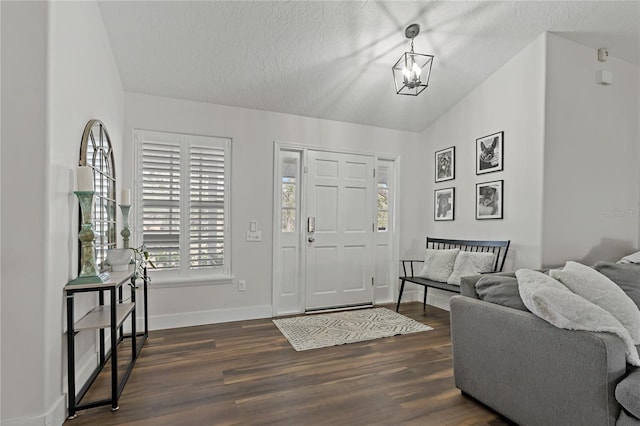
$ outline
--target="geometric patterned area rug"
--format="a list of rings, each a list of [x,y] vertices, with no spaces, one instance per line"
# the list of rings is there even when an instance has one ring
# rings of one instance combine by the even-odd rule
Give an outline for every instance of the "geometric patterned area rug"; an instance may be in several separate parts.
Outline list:
[[[300,351],[358,342],[380,338],[431,330],[433,328],[385,308],[366,309],[322,314],[309,315],[280,319],[273,319],[274,323],[288,340],[296,351]]]

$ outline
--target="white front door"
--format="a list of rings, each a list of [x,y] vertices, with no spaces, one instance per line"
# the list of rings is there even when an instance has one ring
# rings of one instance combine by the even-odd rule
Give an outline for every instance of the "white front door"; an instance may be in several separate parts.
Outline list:
[[[373,303],[373,266],[374,190],[374,158],[370,156],[309,150],[307,160],[308,169],[307,180],[306,206],[307,220],[304,224],[306,259],[306,310],[365,304]]]

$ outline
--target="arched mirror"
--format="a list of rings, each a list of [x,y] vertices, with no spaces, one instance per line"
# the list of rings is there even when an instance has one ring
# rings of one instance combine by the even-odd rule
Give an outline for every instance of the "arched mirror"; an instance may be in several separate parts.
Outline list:
[[[94,183],[95,193],[93,211],[93,224],[96,264],[97,270],[101,272],[107,270],[106,259],[107,250],[116,247],[116,175],[114,157],[111,142],[107,130],[102,122],[94,119],[88,122],[84,130],[81,143],[79,165],[91,167],[94,173]]]

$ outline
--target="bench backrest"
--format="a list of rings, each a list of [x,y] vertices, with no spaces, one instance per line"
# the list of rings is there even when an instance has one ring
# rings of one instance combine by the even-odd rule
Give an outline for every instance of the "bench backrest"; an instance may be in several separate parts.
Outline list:
[[[461,250],[471,252],[489,252],[495,254],[495,260],[493,272],[502,272],[510,243],[510,240],[502,241],[466,240],[444,239],[427,237],[426,242],[426,248],[431,249],[453,249],[458,248]]]

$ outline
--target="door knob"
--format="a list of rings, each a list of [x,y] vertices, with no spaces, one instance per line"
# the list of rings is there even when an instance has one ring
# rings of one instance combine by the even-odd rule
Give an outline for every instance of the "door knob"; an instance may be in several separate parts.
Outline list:
[[[313,243],[315,240],[315,238],[313,237],[309,237],[308,240],[309,243]]]

